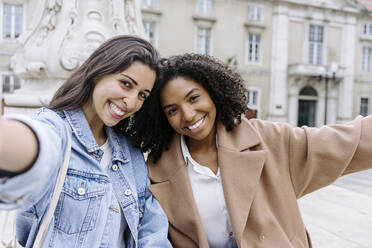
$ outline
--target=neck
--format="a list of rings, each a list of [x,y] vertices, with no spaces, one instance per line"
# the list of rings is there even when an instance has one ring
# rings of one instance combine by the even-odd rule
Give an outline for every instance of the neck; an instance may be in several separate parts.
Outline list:
[[[201,140],[194,140],[189,137],[186,138],[186,143],[188,147],[191,157],[200,164],[207,167],[211,169],[213,173],[217,174],[218,170],[217,148],[216,143],[216,128],[214,127],[212,131],[210,133],[205,139]]]
[[[86,104],[86,105],[82,107],[82,109],[84,113],[89,125],[95,139],[96,143],[100,146],[102,146],[105,142],[107,138],[103,126],[104,128],[104,125],[102,121],[98,116],[92,109],[90,104]]]
[[[210,133],[205,139],[201,140],[196,140],[186,136],[186,143],[189,150],[190,154],[201,153],[203,153],[209,151],[215,151],[217,150],[216,143],[216,128],[214,127],[212,131]]]

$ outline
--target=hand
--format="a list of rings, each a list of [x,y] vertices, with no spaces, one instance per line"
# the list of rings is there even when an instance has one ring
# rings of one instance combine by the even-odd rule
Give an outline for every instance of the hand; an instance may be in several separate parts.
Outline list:
[[[35,160],[37,156],[38,152],[38,141],[36,136],[32,130],[28,126],[23,123],[19,121],[11,120],[0,118],[0,169],[11,172],[20,172],[25,170],[30,167]]]

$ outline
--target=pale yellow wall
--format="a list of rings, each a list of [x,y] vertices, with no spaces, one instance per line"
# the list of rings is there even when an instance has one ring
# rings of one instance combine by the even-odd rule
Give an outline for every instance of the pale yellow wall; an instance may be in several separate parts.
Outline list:
[[[364,46],[371,47],[372,47],[372,38],[364,38],[363,35],[363,25],[367,22],[372,22],[372,17],[362,16],[362,17],[358,19],[358,21],[356,25],[356,38],[355,65],[355,73],[356,77],[370,77],[372,80],[372,72],[368,73],[364,72],[362,72],[362,50]]]
[[[262,7],[263,19],[262,26],[258,27],[252,26],[243,26],[240,33],[234,35],[238,35],[239,44],[235,45],[240,48],[238,52],[239,69],[245,81],[246,88],[252,87],[260,89],[260,101],[259,118],[266,119],[268,113],[270,89],[270,76],[271,58],[272,36],[272,9],[271,2],[267,1],[246,1],[245,3],[239,2],[240,6],[234,11],[235,15],[233,16],[242,15],[243,23],[247,22],[248,16],[248,9],[250,4],[256,4]],[[250,32],[260,34],[261,36],[261,60],[259,64],[251,64],[246,62],[248,33]],[[223,42],[220,46],[224,46]]]
[[[368,97],[369,99],[369,104],[368,108],[369,114],[372,114],[372,88],[371,86],[372,82],[370,81],[359,81],[357,80],[355,81],[353,98],[354,104],[353,115],[355,116],[359,114],[360,104],[360,98],[363,97]]]
[[[354,67],[355,72],[355,76],[358,77],[363,76],[361,75],[366,73],[362,73],[362,48],[364,44],[368,45],[368,42],[366,42],[361,40],[363,29],[363,24],[366,22],[368,22],[368,19],[364,18],[359,18],[356,25],[356,36],[355,38],[356,44],[355,59],[356,57],[355,64],[355,69]]]
[[[168,56],[188,52],[194,52],[195,33],[195,29],[194,22],[192,17],[196,12],[196,0],[190,0],[184,1],[176,0],[161,0],[158,5],[161,13],[158,24],[158,48],[162,56]]]
[[[342,40],[342,31],[341,27],[328,27],[327,32],[328,32],[327,37],[328,41],[327,48],[327,53],[328,57],[327,61],[330,63],[331,62],[335,62],[340,63],[341,54]]]
[[[244,62],[244,53],[241,51],[244,49],[245,37],[245,30],[244,23],[247,17],[247,5],[243,3],[239,2],[231,1],[215,1],[215,6],[214,11],[217,21],[214,27],[213,31],[212,46],[213,50],[212,54],[217,57],[224,60],[229,57],[236,56],[239,66],[241,66]],[[233,15],[230,13],[234,13]]]
[[[251,70],[249,71],[244,73],[244,71],[242,74],[247,88],[252,87],[259,88],[260,90],[260,111],[259,118],[264,119],[266,119],[268,114],[269,101],[270,93],[270,71],[268,70],[254,71],[256,70]]]
[[[265,1],[265,3],[262,3],[263,7],[264,15],[264,24],[265,28],[262,34],[262,49],[263,55],[262,66],[259,70],[257,75],[252,76],[250,80],[248,80],[248,84],[250,85],[259,87],[261,90],[261,106],[259,118],[263,119],[267,119],[270,97],[270,76],[272,53],[272,42],[274,42],[272,39],[272,3],[269,1]],[[250,69],[255,69],[252,65]]]
[[[362,14],[357,20],[356,29],[356,38],[355,36],[356,41],[355,62],[355,81],[353,99],[353,106],[354,104],[353,113],[354,117],[359,114],[360,104],[360,97],[369,97],[369,104],[368,108],[369,110],[369,114],[372,114],[372,72],[362,72],[362,52],[363,46],[372,47],[372,39],[363,37],[363,27],[366,22],[372,22],[372,17],[367,16]]]
[[[289,22],[288,39],[288,64],[294,64],[304,62],[302,61],[303,55],[303,48],[305,40],[305,31],[304,22],[291,21]]]

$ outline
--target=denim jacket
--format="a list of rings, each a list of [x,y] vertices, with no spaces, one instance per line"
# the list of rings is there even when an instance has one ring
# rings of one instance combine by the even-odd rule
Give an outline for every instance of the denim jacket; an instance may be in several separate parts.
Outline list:
[[[126,247],[171,247],[167,238],[168,222],[164,213],[159,204],[148,191],[149,180],[147,176],[147,170],[142,153],[131,145],[125,136],[111,128],[106,127],[106,131],[112,150],[112,162],[107,171],[100,167],[99,163],[103,153],[99,148],[94,138],[84,114],[80,109],[58,112],[43,108],[32,118],[25,116],[11,116],[7,118],[20,120],[29,126],[37,136],[39,143],[39,154],[32,167],[24,173],[0,182],[0,209],[19,209],[16,219],[16,232],[19,243],[27,248],[32,246],[42,219],[48,208],[59,169],[61,165],[67,144],[67,134],[71,133],[72,141],[71,155],[67,173],[61,194],[44,242],[43,247],[84,247],[88,248],[101,247],[115,247],[115,242],[112,232],[120,227],[113,222],[113,216],[120,213],[120,207],[127,221],[126,242]]]

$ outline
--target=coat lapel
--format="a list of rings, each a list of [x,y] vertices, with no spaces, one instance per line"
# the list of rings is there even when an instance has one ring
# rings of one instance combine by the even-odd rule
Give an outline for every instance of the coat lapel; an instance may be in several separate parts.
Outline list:
[[[248,121],[243,120],[242,123],[230,132],[226,132],[225,127],[220,124],[217,129],[218,149],[218,161],[221,173],[225,199],[229,213],[233,231],[238,244],[241,244],[242,235],[248,219],[248,215],[254,198],[262,171],[266,156],[265,150],[250,150],[260,144],[260,139],[255,130]]]
[[[149,171],[149,175],[154,184],[149,186],[150,191],[160,203],[168,218],[170,225],[171,225],[180,232],[187,236],[196,243],[196,247],[208,247],[208,243],[201,221],[193,195],[186,165],[183,158],[180,143],[180,135],[175,135],[171,143],[171,150],[165,151],[159,161],[155,164],[148,162]]]

